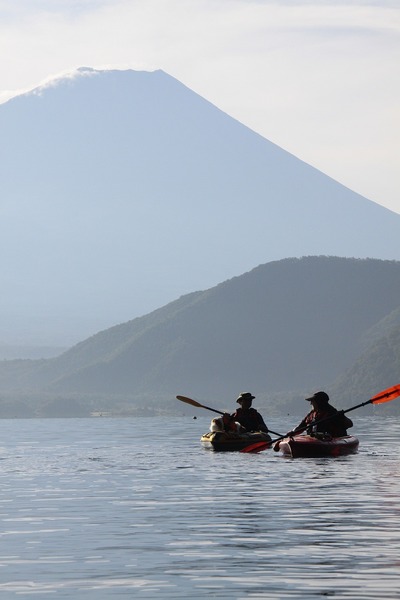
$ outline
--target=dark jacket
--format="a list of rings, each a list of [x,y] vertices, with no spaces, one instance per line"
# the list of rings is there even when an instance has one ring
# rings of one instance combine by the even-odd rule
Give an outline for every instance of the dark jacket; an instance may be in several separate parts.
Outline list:
[[[239,408],[231,415],[234,420],[238,422],[248,431],[261,431],[268,432],[268,428],[263,419],[260,413],[252,407],[244,411],[243,408]]]
[[[326,433],[334,437],[341,437],[347,435],[347,428],[353,427],[353,423],[349,418],[345,416],[343,412],[339,411],[329,404],[326,405],[326,406],[310,411],[297,427],[295,430],[303,428],[308,430],[308,426],[313,422],[323,420],[330,416],[329,419],[311,427],[310,433]]]

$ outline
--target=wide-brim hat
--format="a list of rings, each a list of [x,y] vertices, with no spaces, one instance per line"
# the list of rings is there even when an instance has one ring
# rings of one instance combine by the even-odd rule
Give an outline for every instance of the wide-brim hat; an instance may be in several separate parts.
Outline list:
[[[244,400],[252,401],[255,397],[251,393],[247,392],[240,394],[237,399],[236,402],[240,403]]]
[[[313,401],[317,401],[318,403],[325,404],[329,403],[329,398],[328,394],[322,391],[317,391],[319,392],[314,393],[314,395],[305,399],[305,400],[310,402]]]

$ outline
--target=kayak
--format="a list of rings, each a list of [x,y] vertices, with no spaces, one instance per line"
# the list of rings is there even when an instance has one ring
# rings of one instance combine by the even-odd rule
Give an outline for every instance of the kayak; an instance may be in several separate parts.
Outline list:
[[[271,442],[271,437],[266,433],[259,431],[257,432],[246,432],[242,433],[232,432],[208,432],[202,435],[200,440],[204,448],[205,448],[217,451],[239,451],[254,443],[261,442]]]
[[[316,437],[308,435],[298,435],[293,437],[287,437],[276,443],[274,450],[279,450],[285,455],[293,458],[302,457],[334,457],[353,453],[357,452],[359,441],[355,436],[347,436],[335,438],[327,437]]]

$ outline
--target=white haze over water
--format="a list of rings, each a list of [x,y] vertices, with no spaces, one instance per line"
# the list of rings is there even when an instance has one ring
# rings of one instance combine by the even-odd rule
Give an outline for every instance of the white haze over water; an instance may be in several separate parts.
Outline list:
[[[0,98],[4,101],[17,93],[34,87],[51,77],[81,66],[146,70],[162,69],[255,131],[364,196],[400,213],[399,151],[400,123],[400,80],[398,73],[400,54],[400,4],[396,1],[345,1],[193,0],[20,0],[16,3],[0,1],[0,51],[3,58],[0,64]]]

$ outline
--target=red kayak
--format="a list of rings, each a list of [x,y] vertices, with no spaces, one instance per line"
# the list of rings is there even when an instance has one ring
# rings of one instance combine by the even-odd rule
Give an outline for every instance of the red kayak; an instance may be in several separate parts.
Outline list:
[[[308,435],[297,435],[293,437],[287,437],[276,443],[273,449],[276,451],[280,450],[283,454],[293,458],[302,457],[334,457],[354,453],[358,451],[359,441],[355,436],[346,436],[337,438],[325,437],[315,437]]]

